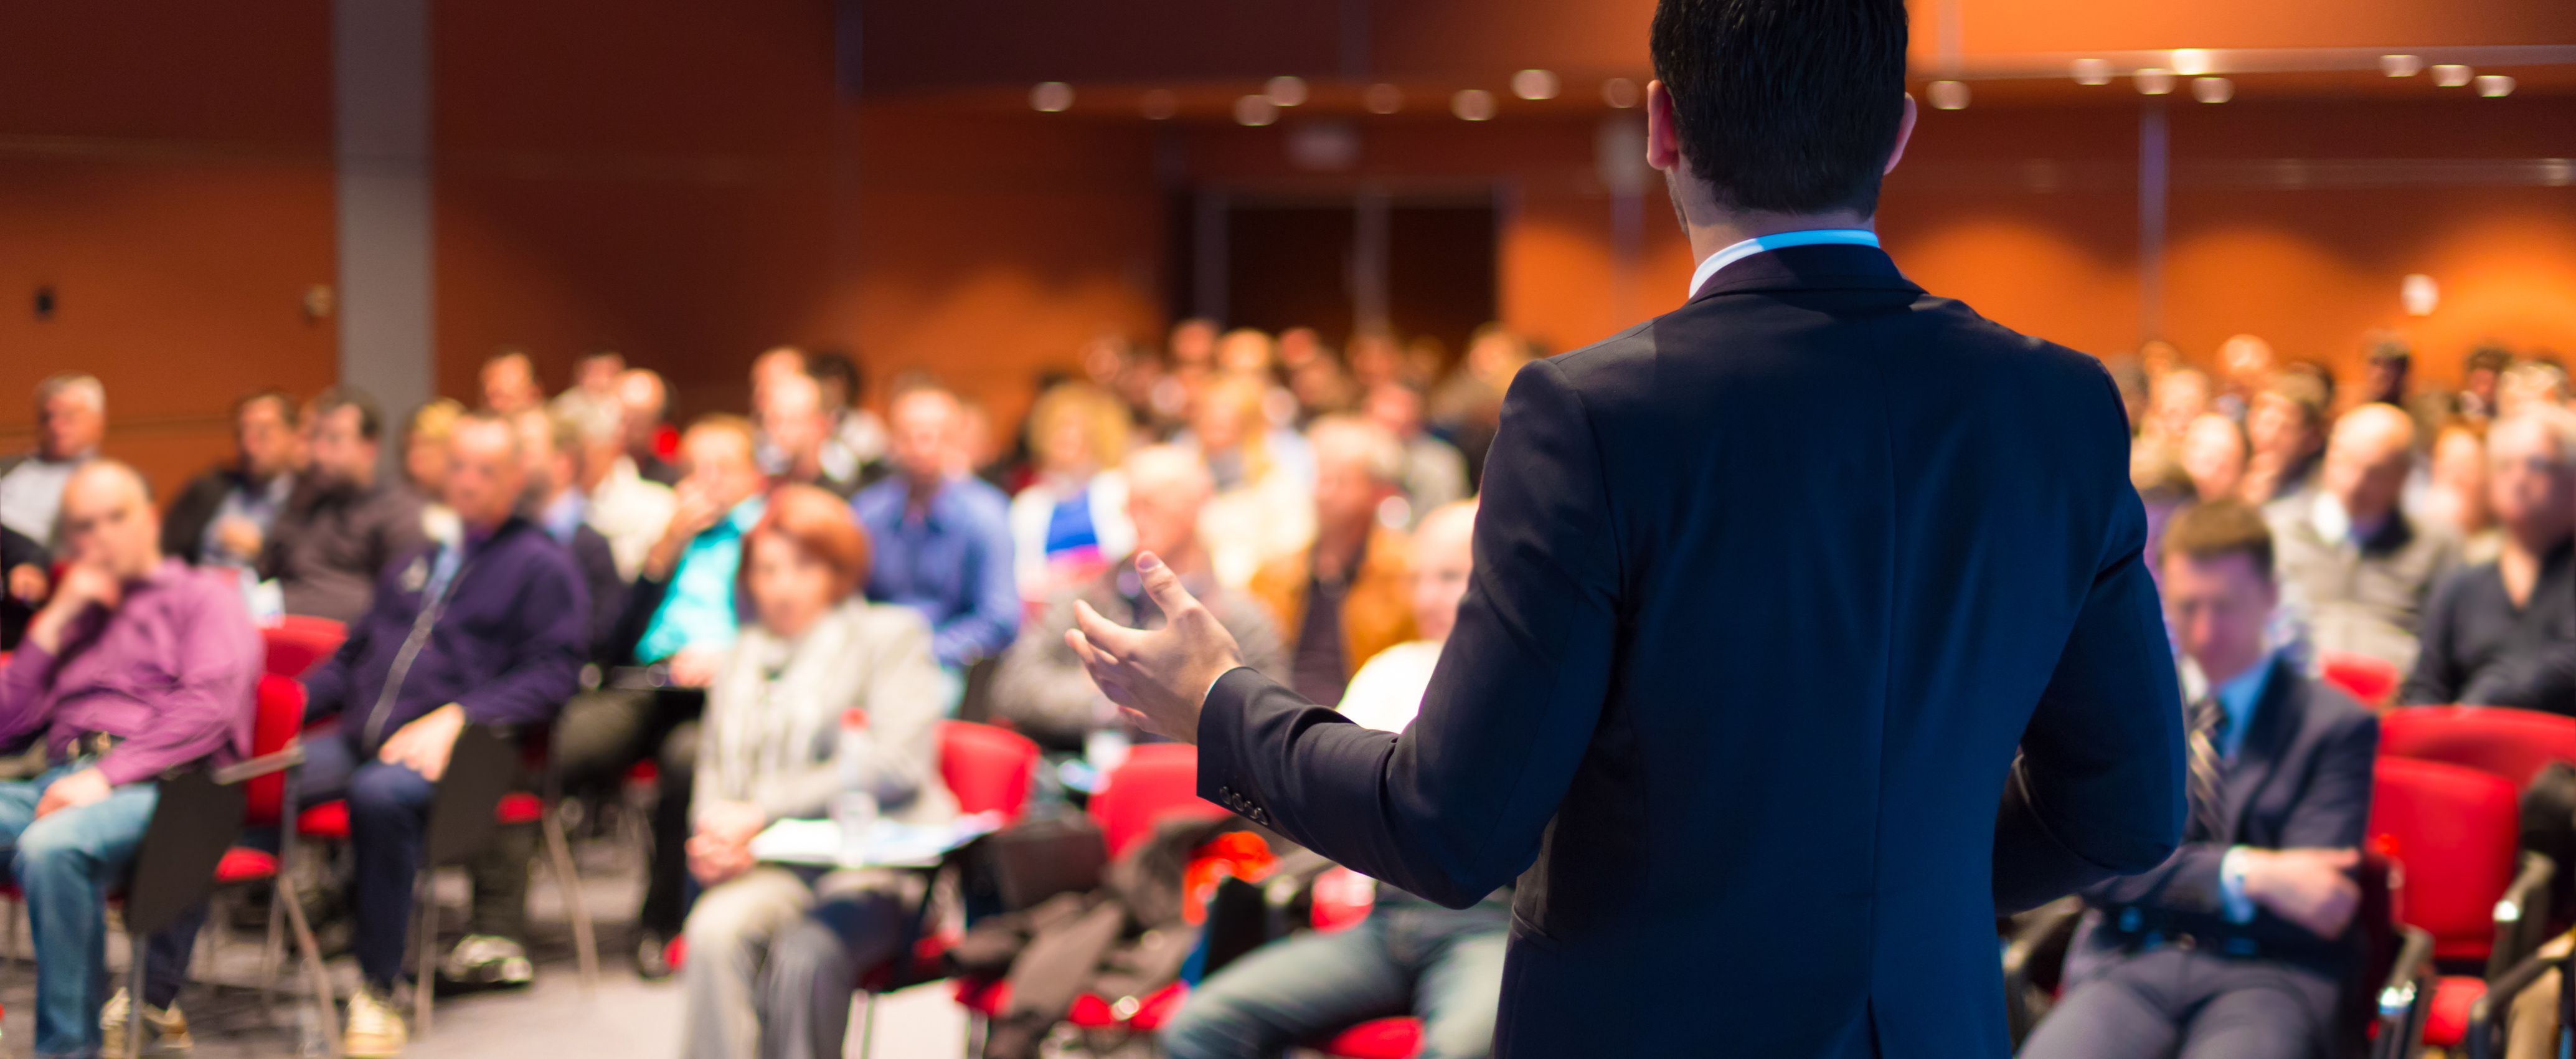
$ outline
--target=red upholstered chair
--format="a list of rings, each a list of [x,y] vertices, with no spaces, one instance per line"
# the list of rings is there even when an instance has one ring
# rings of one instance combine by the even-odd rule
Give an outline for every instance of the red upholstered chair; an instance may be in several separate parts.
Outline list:
[[[2546,857],[2525,853],[2517,865],[2518,801],[2513,784],[2495,775],[2451,764],[2385,756],[2376,763],[2374,797],[2366,839],[2371,849],[2397,862],[2403,870],[2401,921],[2432,935],[2435,960],[2453,972],[2438,978],[2423,1043],[2448,1049],[2465,1038],[2471,1005],[2486,991],[2487,980],[2512,967],[2538,944],[2534,929],[2545,916],[2546,892],[2553,867]]]
[[[1039,746],[1025,737],[997,726],[962,721],[945,721],[939,728],[939,751],[942,779],[963,813],[999,812],[1007,819],[1016,819],[1026,806],[1040,754]]]
[[[265,672],[292,679],[300,677],[337,651],[346,638],[346,629],[342,623],[322,618],[290,615],[283,618],[279,625],[262,629],[261,633],[266,645]]]
[[[2469,705],[2408,707],[2391,711],[2381,718],[2381,753],[2388,756],[2448,763],[2494,774],[2523,789],[2550,761],[2576,762],[2576,718],[2521,709]]]
[[[2394,664],[2374,657],[2348,652],[2324,651],[2319,654],[2320,669],[2324,680],[2344,690],[2365,704],[2374,707],[2384,707],[2392,702],[2403,675]]]
[[[1411,1017],[1396,1017],[1364,1022],[1343,1031],[1317,1047],[1323,1054],[1341,1059],[1411,1059],[1421,1050],[1422,1026],[1419,1020]]]
[[[1135,842],[1150,836],[1157,821],[1168,815],[1219,817],[1228,815],[1227,809],[1196,797],[1196,748],[1182,743],[1142,744],[1133,748],[1127,760],[1109,773],[1105,787],[1089,801],[1088,812],[1101,825],[1108,852],[1113,861]]]

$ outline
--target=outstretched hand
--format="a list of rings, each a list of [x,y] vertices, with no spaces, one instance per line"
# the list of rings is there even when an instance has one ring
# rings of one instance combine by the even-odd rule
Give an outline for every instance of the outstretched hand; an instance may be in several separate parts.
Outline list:
[[[1167,617],[1165,628],[1149,631],[1128,628],[1109,621],[1084,602],[1076,601],[1076,627],[1065,636],[1098,688],[1145,730],[1186,743],[1195,743],[1199,717],[1208,690],[1218,677],[1242,664],[1238,643],[1207,609],[1184,588],[1176,574],[1153,553],[1139,553],[1135,565],[1146,593]]]

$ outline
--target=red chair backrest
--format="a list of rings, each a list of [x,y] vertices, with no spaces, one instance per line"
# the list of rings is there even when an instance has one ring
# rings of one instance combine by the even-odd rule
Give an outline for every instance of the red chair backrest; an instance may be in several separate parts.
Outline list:
[[[319,618],[289,615],[277,626],[261,629],[267,648],[264,668],[267,673],[290,678],[300,678],[314,666],[337,651],[346,638],[346,627],[340,622]]]
[[[1196,797],[1196,750],[1186,744],[1168,743],[1134,746],[1127,760],[1108,774],[1106,787],[1090,799],[1088,811],[1102,828],[1109,856],[1115,859],[1134,843],[1150,835],[1157,820],[1173,813],[1214,817],[1227,816],[1227,809]]]
[[[2517,795],[2513,784],[2499,777],[2457,765],[2384,756],[2375,763],[2375,787],[2365,846],[2399,863],[2404,870],[2402,920],[2434,935],[2436,957],[2445,960],[2485,960],[2493,946],[2495,905],[2508,888],[2515,873],[2519,836]]]
[[[943,721],[939,730],[939,762],[942,779],[963,813],[998,811],[1006,818],[1017,818],[1025,807],[1040,754],[1039,746],[1022,735],[994,726],[964,721]]]
[[[2394,664],[2378,658],[2347,652],[2326,651],[2319,654],[2321,674],[2324,680],[2342,689],[2368,706],[2385,706],[2391,701],[2403,675]]]
[[[2384,755],[2452,764],[2488,772],[2523,788],[2551,761],[2576,762],[2576,718],[2505,707],[2455,706],[2424,706],[2393,710],[2381,718],[2381,751]]]
[[[305,689],[297,680],[271,673],[261,676],[257,688],[251,752],[255,756],[276,752],[285,748],[300,732],[306,703]],[[276,772],[250,779],[245,786],[246,819],[253,826],[276,825],[281,815],[284,791],[285,772]]]

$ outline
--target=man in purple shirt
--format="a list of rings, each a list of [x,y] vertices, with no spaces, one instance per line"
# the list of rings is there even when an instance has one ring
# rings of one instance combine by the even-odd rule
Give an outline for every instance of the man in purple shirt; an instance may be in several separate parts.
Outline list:
[[[350,812],[356,949],[363,981],[349,1002],[344,1053],[352,1059],[398,1055],[408,1035],[389,998],[402,976],[415,879],[432,799],[459,733],[468,724],[507,726],[550,722],[573,691],[589,644],[588,592],[569,552],[540,526],[516,514],[527,480],[518,429],[492,412],[461,416],[449,437],[450,471],[442,492],[462,525],[461,538],[395,557],[373,590],[371,606],[338,652],[305,678],[309,717],[338,716],[337,735],[308,737],[303,792],[314,801],[345,796]],[[520,909],[491,907],[494,887],[480,886],[468,954],[503,949],[525,962],[512,926]]]
[[[128,869],[158,800],[154,780],[164,771],[203,759],[226,764],[247,753],[263,647],[231,579],[198,572],[159,550],[159,521],[140,476],[122,463],[97,459],[76,472],[66,485],[60,517],[72,564],[0,678],[0,744],[42,727],[51,768],[34,779],[0,783],[0,842],[12,846],[11,867],[25,897],[38,949],[36,1055],[94,1055],[102,1046],[94,982],[103,971],[103,893]],[[157,975],[146,991],[148,1021],[171,1040],[186,1032],[171,1007],[180,979]]]

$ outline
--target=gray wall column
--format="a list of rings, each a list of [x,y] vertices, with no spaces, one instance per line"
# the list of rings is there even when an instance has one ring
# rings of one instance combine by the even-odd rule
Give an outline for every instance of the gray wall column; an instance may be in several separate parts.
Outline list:
[[[397,466],[393,425],[434,394],[434,319],[430,169],[429,0],[333,0],[333,23],[340,382],[364,389],[379,401],[388,419],[386,469]]]

